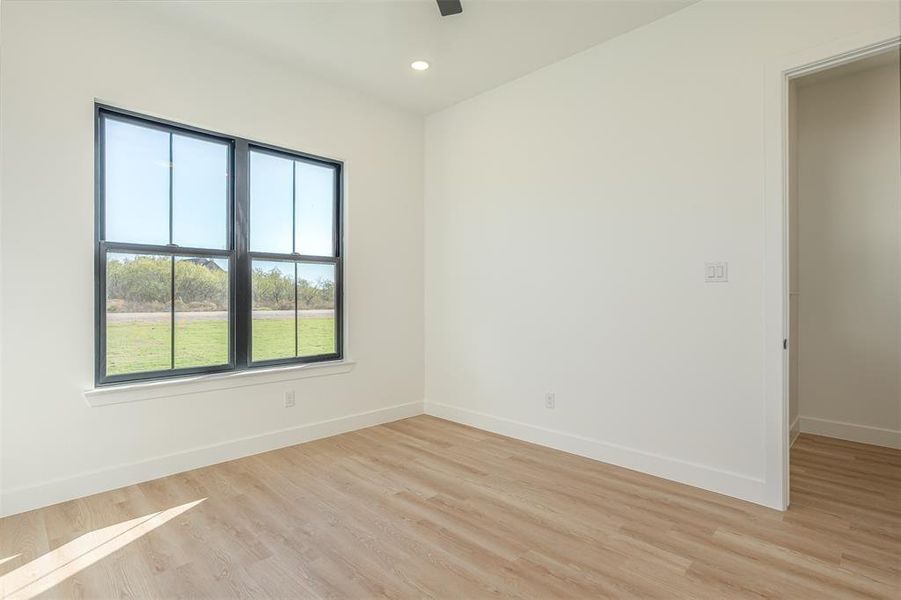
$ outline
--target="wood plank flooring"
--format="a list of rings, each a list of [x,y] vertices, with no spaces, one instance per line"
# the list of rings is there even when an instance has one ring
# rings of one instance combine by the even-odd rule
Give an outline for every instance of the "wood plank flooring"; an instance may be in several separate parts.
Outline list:
[[[792,450],[792,507],[784,513],[426,416],[421,416],[201,469],[57,505],[0,520],[0,593],[10,597],[99,598],[495,598],[901,598],[901,451],[802,434]]]

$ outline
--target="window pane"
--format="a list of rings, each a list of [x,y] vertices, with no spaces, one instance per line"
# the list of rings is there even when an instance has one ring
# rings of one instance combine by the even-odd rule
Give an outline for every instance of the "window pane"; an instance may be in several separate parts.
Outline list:
[[[252,340],[252,361],[257,361],[295,357],[295,267],[293,262],[271,261],[253,261],[252,277],[253,297]]]
[[[202,248],[226,249],[227,233],[229,152],[227,144],[181,135],[173,135],[173,190],[173,242],[180,245]]]
[[[311,356],[337,353],[335,310],[336,306],[335,265],[326,264],[297,263],[298,339],[298,356]]]
[[[169,243],[169,133],[127,122],[106,118],[105,123],[105,182],[105,216],[106,240],[137,243],[164,244]]]
[[[107,256],[106,361],[107,375],[114,375],[171,369],[171,279],[172,257],[110,253]]]
[[[335,168],[295,161],[296,199],[296,239],[295,248],[297,253],[315,256],[334,256],[334,246]]]
[[[293,161],[261,152],[250,151],[250,247],[252,251],[286,253],[292,253],[293,219]]]
[[[175,269],[175,368],[223,365],[229,363],[229,326],[228,259],[201,257],[176,257]]]

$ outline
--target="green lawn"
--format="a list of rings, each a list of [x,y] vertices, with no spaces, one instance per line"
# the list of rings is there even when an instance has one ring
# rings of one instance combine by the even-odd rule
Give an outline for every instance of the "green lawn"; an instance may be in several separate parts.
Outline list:
[[[170,350],[171,346],[169,323],[134,322],[130,323],[109,323],[107,327],[107,373],[111,375],[167,369],[171,368]],[[175,333],[175,368],[181,368],[224,364],[228,362],[228,334],[227,321],[177,321]],[[253,322],[253,361],[291,357],[295,355],[294,319],[260,319]],[[335,318],[298,319],[299,356],[306,356],[335,353]]]

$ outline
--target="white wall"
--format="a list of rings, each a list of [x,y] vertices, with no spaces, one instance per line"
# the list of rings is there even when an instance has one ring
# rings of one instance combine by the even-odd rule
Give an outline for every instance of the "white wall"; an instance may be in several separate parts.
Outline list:
[[[423,392],[422,120],[252,56],[247,52],[159,22],[135,4],[2,2],[2,109],[2,311],[2,512],[8,513],[125,483],[380,420],[421,412]],[[81,394],[92,385],[93,359],[93,99],[190,124],[346,160],[347,354],[358,363],[348,374],[90,409]],[[297,407],[283,409],[282,393],[290,387],[297,390]]]
[[[899,380],[901,315],[899,235],[901,196],[901,122],[899,118],[899,68],[896,51],[893,63],[798,86],[799,255],[801,348],[799,369],[801,430],[901,448],[901,390]]]
[[[425,287],[426,291],[426,411],[774,506],[766,479],[764,336],[764,289],[765,87],[770,65],[781,57],[888,23],[898,25],[898,3],[820,3],[704,2],[427,118],[426,129]],[[703,264],[715,260],[729,261],[729,284],[704,284]],[[544,392],[556,391],[556,410],[544,408]]]

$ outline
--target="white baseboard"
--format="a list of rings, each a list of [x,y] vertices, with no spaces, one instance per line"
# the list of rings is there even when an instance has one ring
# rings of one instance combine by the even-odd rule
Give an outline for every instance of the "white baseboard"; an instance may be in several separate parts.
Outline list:
[[[667,479],[767,506],[764,480],[704,465],[633,449],[591,438],[546,428],[449,405],[426,401],[424,413],[434,416],[525,441],[552,448]]]
[[[846,440],[898,449],[901,449],[901,431],[817,418],[800,416],[800,432],[808,433]]]
[[[790,426],[790,447],[793,446],[798,437],[800,433],[800,417],[796,416],[792,422]]]
[[[0,516],[6,516],[182,472],[255,454],[423,414],[423,402],[412,402],[313,423],[283,429],[157,457],[134,463],[120,465],[28,486],[4,490],[0,496]]]

